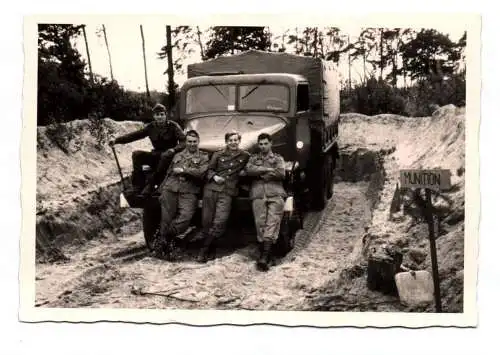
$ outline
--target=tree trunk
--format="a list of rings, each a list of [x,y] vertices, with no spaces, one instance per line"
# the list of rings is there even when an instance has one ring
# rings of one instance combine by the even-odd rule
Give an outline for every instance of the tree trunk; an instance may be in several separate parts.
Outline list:
[[[363,77],[365,83],[367,81],[366,68],[366,57],[367,59],[366,53],[363,53],[363,72],[364,74]]]
[[[320,36],[319,40],[320,42],[320,48],[321,58],[324,59],[325,57],[324,49],[323,36]]]
[[[172,59],[171,26],[166,26],[167,53],[168,69],[167,68],[168,80],[168,99],[169,111],[172,118],[175,103],[175,89],[174,76],[173,57]]]
[[[150,94],[148,81],[147,68],[146,60],[145,47],[145,43],[143,31],[143,27],[144,26],[140,25],[140,29],[142,42],[143,60],[144,64],[145,82],[146,86],[146,93],[149,100],[150,98]]]
[[[380,78],[382,81],[383,75],[384,66],[383,49],[383,36],[384,32],[382,28],[380,31]]]
[[[203,44],[201,40],[201,32],[199,28],[199,26],[197,26],[197,34],[198,42],[200,49],[200,54],[203,61],[205,57],[204,55],[204,51]]]
[[[318,48],[318,30],[316,26],[313,30],[313,47],[314,45],[313,52],[313,57],[317,58]]]
[[[351,53],[349,48],[348,50],[348,82],[349,88],[348,90],[350,93],[352,85],[351,78]],[[350,37],[348,34],[347,38],[348,48],[350,47]]]
[[[86,25],[84,25],[82,29],[83,29],[83,32],[86,49],[87,58],[89,67],[90,79],[90,80],[93,85],[94,81],[94,80],[92,68],[90,55],[87,37],[86,32]]]
[[[230,29],[231,34],[230,38],[232,39],[231,44],[231,55],[234,55],[235,51],[235,40],[234,40],[236,36],[235,35],[235,31],[234,29]]]
[[[298,46],[299,40],[298,31],[298,27],[296,27],[296,34],[295,49],[295,53],[298,54],[299,54],[299,50]]]
[[[104,23],[103,25],[102,25],[105,42],[108,55],[108,59],[109,63],[111,80],[114,81],[114,78],[112,66],[111,54],[110,52],[109,45],[106,31]]]
[[[392,57],[392,64],[393,68],[392,72],[393,78],[393,86],[396,87],[397,87],[397,55],[395,52]]]

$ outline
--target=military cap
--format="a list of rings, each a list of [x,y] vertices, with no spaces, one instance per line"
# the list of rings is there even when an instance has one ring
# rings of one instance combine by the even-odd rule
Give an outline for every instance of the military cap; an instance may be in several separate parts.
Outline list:
[[[163,105],[159,103],[157,103],[152,109],[153,112],[166,112],[166,107]]]

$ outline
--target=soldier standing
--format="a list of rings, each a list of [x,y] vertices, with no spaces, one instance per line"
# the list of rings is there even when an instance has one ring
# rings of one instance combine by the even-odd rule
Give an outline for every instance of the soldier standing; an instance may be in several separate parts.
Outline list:
[[[281,221],[283,214],[286,195],[282,182],[285,177],[285,162],[282,156],[271,151],[272,139],[270,135],[263,133],[258,136],[258,144],[260,152],[251,156],[246,167],[246,171],[247,175],[256,177],[251,186],[250,195],[257,233],[257,239],[259,243],[260,254],[257,263],[258,270],[264,271],[268,271],[271,254],[271,249],[278,239],[279,235]]]
[[[150,194],[155,184],[161,183],[170,164],[171,160],[175,153],[182,151],[185,147],[185,136],[182,129],[179,124],[174,121],[166,119],[166,107],[160,104],[156,104],[152,109],[153,115],[153,122],[149,123],[143,128],[122,136],[110,141],[110,145],[119,144],[125,144],[149,137],[154,149],[150,152],[137,150],[132,153],[133,168],[132,177],[132,184],[137,189],[145,184],[142,194]],[[142,172],[142,165],[150,165],[154,172],[149,180],[145,183]]]
[[[248,161],[250,154],[238,147],[241,141],[241,135],[237,132],[225,133],[226,149],[214,153],[209,164],[207,175],[207,182],[204,189],[202,212],[202,220],[204,244],[198,257],[198,261],[204,263],[208,260],[208,255],[213,249],[213,241],[224,233],[228,219],[230,214],[233,197],[238,195],[238,187],[239,177]]]
[[[155,252],[157,256],[169,260],[171,255],[172,250],[173,238],[187,230],[197,207],[198,201],[198,197],[208,166],[209,159],[207,154],[198,149],[199,143],[199,136],[196,131],[191,130],[186,133],[186,148],[175,155],[169,168],[165,179],[160,187],[161,219],[159,235],[155,242]]]

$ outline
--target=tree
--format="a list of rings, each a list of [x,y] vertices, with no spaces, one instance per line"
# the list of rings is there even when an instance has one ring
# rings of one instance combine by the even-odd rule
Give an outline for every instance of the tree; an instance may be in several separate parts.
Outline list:
[[[455,61],[456,65],[455,66],[455,71],[459,73],[461,68],[460,69],[460,64],[463,64],[463,69],[465,73],[466,64],[465,66],[466,61],[466,57],[464,52],[466,47],[467,41],[467,33],[465,32],[455,45],[455,49],[450,57],[451,60]]]
[[[205,59],[210,59],[229,54],[236,54],[236,53],[252,49],[265,51],[270,49],[271,45],[271,41],[270,34],[266,31],[265,27],[212,27],[209,41],[206,44]]]
[[[396,87],[399,71],[399,66],[398,62],[399,56],[399,45],[400,41],[401,29],[397,28],[391,29],[385,29],[381,32],[381,36],[383,40],[383,45],[381,53],[381,62],[384,63],[385,67],[390,70],[390,71],[387,77],[389,80],[392,86]]]
[[[112,63],[111,54],[108,41],[106,29],[104,24],[102,24],[102,28],[95,33],[100,37],[102,33],[105,43],[108,55],[108,61],[109,63],[111,80],[113,81],[114,79]]]
[[[199,26],[196,27],[197,31],[197,39],[200,49],[200,55],[202,59],[203,61],[205,57],[205,56],[203,44],[201,38],[201,32]]]
[[[140,25],[140,29],[142,44],[143,59],[144,65],[145,82],[146,86],[146,91],[148,99],[150,98],[150,94],[148,81],[147,68],[146,60],[145,45],[144,35],[143,31],[143,27],[144,26]]]
[[[173,67],[174,71],[182,73],[184,72],[184,63],[194,52],[194,43],[198,43],[201,53],[200,52],[202,59],[204,56],[203,46],[201,42],[201,32],[198,27],[196,33],[194,32],[192,27],[186,26],[179,26],[172,29],[169,25],[171,34],[170,37],[170,47],[167,45],[163,46],[158,54],[158,59],[168,59],[169,50],[172,52],[172,63],[168,64],[167,70],[164,72],[167,73],[171,65]]]
[[[86,108],[83,100],[83,96],[88,85],[84,74],[85,63],[80,54],[74,47],[72,40],[79,36],[83,25],[52,24],[38,24],[38,63],[37,118],[38,124],[44,125],[52,122],[65,120],[82,114]],[[64,101],[64,105],[59,104]]]
[[[174,113],[173,112],[173,108],[175,103],[175,94],[174,71],[172,53],[172,45],[171,26],[166,25],[166,40],[167,42],[166,49],[168,64],[168,101],[169,105],[168,106],[170,114]]]
[[[409,72],[412,79],[425,79],[440,80],[446,75],[452,74],[456,65],[457,54],[456,49],[456,44],[447,36],[433,29],[422,29],[413,39],[401,46],[402,57],[406,70]]]
[[[340,28],[334,27],[328,27],[327,30],[326,35],[328,39],[328,51],[325,59],[333,61],[333,62],[338,63],[342,54],[345,53],[351,49],[352,45],[349,44],[345,35],[341,34]]]
[[[86,32],[86,26],[84,25],[83,24],[82,28],[84,39],[86,50],[87,58],[89,67],[90,79],[92,83],[94,81],[92,68],[90,54],[87,37]]]
[[[363,62],[363,82],[366,82],[367,78],[367,70],[366,66],[368,54],[370,50],[369,43],[364,35],[365,32],[362,32],[354,43],[352,43],[353,50],[350,54],[353,61],[361,57]]]
[[[299,38],[299,31],[297,27],[295,29],[295,34],[289,34],[287,44],[295,44],[294,49],[295,47],[295,54],[297,55],[303,52],[303,50],[301,46],[301,42]]]

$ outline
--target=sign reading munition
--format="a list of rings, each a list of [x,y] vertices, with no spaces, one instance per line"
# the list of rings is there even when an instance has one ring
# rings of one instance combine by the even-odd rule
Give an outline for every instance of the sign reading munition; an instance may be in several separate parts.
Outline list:
[[[400,178],[401,188],[421,188],[437,190],[448,190],[451,186],[451,174],[450,170],[435,169],[431,170],[400,170]]]
[[[442,312],[440,288],[437,254],[435,239],[436,234],[434,230],[434,209],[432,203],[431,190],[435,190],[439,193],[442,190],[448,190],[451,186],[451,174],[450,170],[435,169],[431,170],[400,170],[400,178],[401,188],[421,188],[425,189],[425,202],[422,206],[422,211],[428,225],[431,256],[431,262],[434,287],[434,294],[436,309],[438,313]],[[420,194],[418,195],[421,199]]]

